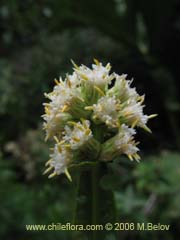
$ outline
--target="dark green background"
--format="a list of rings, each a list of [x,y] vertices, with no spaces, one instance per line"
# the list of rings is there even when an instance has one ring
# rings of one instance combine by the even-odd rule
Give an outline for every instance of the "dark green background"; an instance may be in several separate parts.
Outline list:
[[[48,180],[42,173],[44,169],[44,164],[48,158],[48,145],[43,142],[44,134],[41,130],[44,98],[43,93],[51,90],[54,84],[53,79],[68,72],[72,72],[70,58],[78,64],[82,63],[90,65],[94,57],[105,63],[110,62],[117,73],[127,73],[130,78],[134,78],[134,85],[140,94],[146,93],[145,108],[146,114],[159,113],[158,117],[150,122],[149,127],[154,131],[152,135],[139,131],[138,137],[141,142],[140,147],[142,160],[141,164],[132,163],[126,158],[117,159],[114,163],[109,164],[109,172],[100,182],[105,189],[114,189],[117,208],[117,217],[119,222],[149,222],[167,224],[172,225],[169,232],[118,232],[118,239],[161,239],[165,240],[178,239],[179,233],[180,203],[180,165],[180,128],[179,119],[180,111],[179,92],[180,60],[180,4],[178,0],[136,0],[81,0],[77,1],[69,0],[1,0],[0,5],[0,149],[0,238],[7,240],[32,240],[41,239],[50,240],[56,238],[65,240],[74,239],[69,232],[25,232],[25,224],[48,224],[60,222],[64,223],[71,222],[74,202],[74,184],[68,182],[64,176]],[[107,240],[114,240],[113,236],[107,234]],[[85,235],[78,239],[87,239]]]

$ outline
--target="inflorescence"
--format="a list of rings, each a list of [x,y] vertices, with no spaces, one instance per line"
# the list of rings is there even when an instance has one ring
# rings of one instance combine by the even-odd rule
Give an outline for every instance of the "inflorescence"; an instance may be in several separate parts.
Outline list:
[[[122,154],[127,155],[130,160],[134,159],[138,161],[140,160],[138,144],[134,138],[136,131],[135,129],[139,127],[151,132],[147,125],[148,120],[156,116],[156,113],[149,116],[143,113],[143,109],[144,95],[140,96],[136,91],[136,89],[131,87],[132,81],[126,79],[127,75],[119,75],[115,73],[110,73],[111,67],[109,63],[105,66],[96,60],[91,69],[83,65],[77,66],[73,61],[74,71],[72,75],[67,74],[65,79],[55,80],[56,85],[51,93],[45,93],[45,96],[50,100],[49,103],[44,103],[45,109],[45,114],[43,115],[44,123],[44,128],[46,132],[46,140],[53,139],[55,143],[50,155],[50,159],[46,164],[45,174],[51,172],[50,177],[64,173],[71,181],[71,176],[68,170],[71,166],[76,164],[84,158],[97,161],[111,161]],[[99,139],[97,132],[101,134],[101,139]]]

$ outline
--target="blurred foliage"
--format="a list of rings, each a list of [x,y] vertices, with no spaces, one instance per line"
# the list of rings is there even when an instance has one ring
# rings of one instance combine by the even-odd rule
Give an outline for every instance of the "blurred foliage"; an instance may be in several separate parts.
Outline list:
[[[140,164],[129,167],[126,159],[117,160],[116,162],[109,164],[110,172],[101,179],[101,185],[106,189],[113,189],[115,192],[115,196],[118,212],[117,210],[118,216],[117,215],[118,222],[127,222],[132,223],[143,222],[148,223],[148,222],[165,224],[170,224],[172,232],[179,229],[180,209],[179,203],[180,199],[179,188],[180,190],[180,167],[179,163],[180,155],[179,153],[163,152],[159,155],[146,157],[141,158],[143,160]],[[170,233],[157,234],[156,232],[151,232],[146,239],[156,239],[156,237],[167,239],[174,239]],[[128,231],[124,233],[123,239],[134,237],[140,238],[142,234],[141,232],[136,234]]]
[[[21,239],[29,237],[31,239],[59,237],[59,233],[25,232],[24,225],[30,223],[36,223],[67,222],[71,220],[73,204],[73,185],[69,184],[63,176],[51,181],[42,176],[43,166],[48,157],[48,147],[43,140],[40,116],[43,112],[44,92],[48,92],[54,84],[53,79],[69,71],[71,58],[78,64],[83,63],[89,65],[94,57],[105,63],[110,61],[114,71],[121,73],[128,73],[129,78],[134,78],[134,84],[140,94],[146,93],[147,98],[145,112],[150,113],[159,113],[158,118],[151,122],[152,135],[139,132],[143,156],[141,164],[136,165],[123,158],[109,164],[109,173],[100,180],[104,189],[114,189],[119,216],[119,221],[137,221],[170,223],[172,227],[170,232],[151,233],[147,237],[145,233],[121,233],[121,239],[177,239],[180,215],[179,203],[180,199],[179,190],[179,175],[180,121],[179,81],[180,71],[179,64],[180,44],[180,4],[178,0],[145,1],[141,0],[111,0],[107,1],[99,0],[76,1],[68,0],[23,0],[1,0],[0,5],[0,122],[1,126],[0,141],[0,148],[1,152],[0,163],[1,172],[0,177],[1,188],[0,225],[0,237],[7,239]],[[69,233],[61,233],[61,239],[70,239]]]

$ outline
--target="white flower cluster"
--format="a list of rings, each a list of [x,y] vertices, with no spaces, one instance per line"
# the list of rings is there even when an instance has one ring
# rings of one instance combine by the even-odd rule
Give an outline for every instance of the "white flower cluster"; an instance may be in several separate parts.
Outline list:
[[[72,149],[75,150],[79,148],[84,145],[84,143],[88,142],[88,140],[92,137],[92,133],[90,129],[90,122],[88,120],[84,120],[82,125],[80,122],[76,123],[74,123],[74,127],[72,130],[69,126],[65,126],[65,134],[63,138],[65,141],[69,142]]]
[[[136,89],[131,87],[131,81],[127,80],[125,75],[119,75],[115,73],[110,74],[111,67],[109,63],[105,66],[95,60],[95,64],[93,64],[91,69],[83,65],[79,67],[74,63],[74,71],[72,75],[67,74],[64,82],[60,77],[59,81],[55,80],[56,85],[51,93],[45,95],[51,102],[45,103],[44,126],[46,133],[46,140],[50,138],[55,139],[55,143],[52,154],[50,154],[51,159],[46,164],[48,168],[45,173],[52,171],[49,178],[64,172],[71,181],[71,177],[67,169],[78,161],[77,154],[83,152],[85,159],[86,151],[88,155],[97,156],[99,161],[111,161],[115,157],[124,154],[128,156],[130,160],[139,160],[137,144],[134,139],[136,132],[135,128],[140,127],[150,131],[146,124],[149,119],[155,117],[156,114],[148,116],[143,114],[143,108],[144,96],[140,96],[136,91]],[[114,84],[111,83],[113,79]]]

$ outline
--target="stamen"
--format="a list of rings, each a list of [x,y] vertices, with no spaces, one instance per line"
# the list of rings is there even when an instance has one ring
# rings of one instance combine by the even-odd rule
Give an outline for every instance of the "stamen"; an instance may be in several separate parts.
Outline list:
[[[77,97],[81,102],[85,102],[84,99],[81,98],[77,96]]]
[[[141,105],[143,103],[145,99],[145,95],[141,96],[138,98],[138,100],[140,103]]]
[[[65,174],[69,180],[70,181],[72,182],[72,179],[70,173],[69,174],[67,167],[65,170]]]
[[[140,142],[136,142],[135,145],[136,146],[140,144]]]
[[[68,108],[68,105],[64,105],[61,111],[61,112],[65,112]]]
[[[45,110],[46,114],[50,115],[50,112],[48,107],[46,105]]]
[[[85,132],[86,135],[89,135],[91,132],[90,128],[89,130],[88,128]]]
[[[104,92],[98,87],[96,86],[93,87],[103,96],[105,96]]]
[[[70,125],[76,126],[78,124],[76,122],[72,121],[70,121],[66,122]]]
[[[80,73],[80,76],[84,79],[82,80],[86,80],[87,82],[88,78],[85,74]]]
[[[50,178],[48,179],[52,178],[57,175],[55,171],[54,173],[53,173],[47,177]]]
[[[68,78],[67,81],[66,81],[68,85],[69,88],[71,88],[72,84],[71,86],[71,82]]]
[[[96,65],[99,66],[100,64],[100,62],[96,59],[95,58],[93,59]]]
[[[51,171],[53,168],[51,165],[50,167],[43,172],[43,176],[44,175]]]
[[[148,115],[148,119],[151,119],[156,117],[157,116],[159,115],[157,114],[153,114],[149,116]]]
[[[84,126],[85,120],[84,118],[80,118],[80,119]]]
[[[75,69],[79,69],[78,65],[71,59],[71,62],[75,68]]]
[[[93,110],[93,106],[87,106],[86,105],[85,110],[91,110],[89,111]]]
[[[137,119],[132,123],[131,128],[133,128],[137,125],[138,121],[138,119]]]
[[[134,154],[134,157],[137,162],[141,162],[138,160],[140,160],[140,156],[138,154]]]
[[[132,113],[128,112],[124,112],[123,115],[126,116],[130,115]]]
[[[45,165],[46,167],[51,163],[52,159],[49,159],[46,163]]]
[[[58,142],[58,146],[57,146],[60,153],[62,152],[62,148],[61,145],[60,146]]]
[[[59,141],[57,137],[55,135],[54,138],[57,143],[59,143]]]
[[[111,68],[111,66],[109,62],[106,66],[106,67],[109,71]]]
[[[133,159],[132,155],[129,154],[127,155],[130,160],[133,161]]]
[[[54,81],[56,84],[57,85],[61,84],[60,83],[57,79],[54,79]]]
[[[49,135],[46,135],[45,140],[46,143],[49,138]]]
[[[65,148],[69,150],[70,148],[71,150],[71,145],[70,144],[67,144],[63,145]]]
[[[51,106],[50,103],[43,103],[43,105],[48,107]]]
[[[73,140],[77,142],[81,141],[80,140],[80,138],[74,137],[72,137]]]
[[[145,125],[141,127],[146,131],[150,133],[152,133],[151,129],[149,128]]]
[[[84,131],[84,129],[81,125],[77,124],[76,126],[79,130]]]

